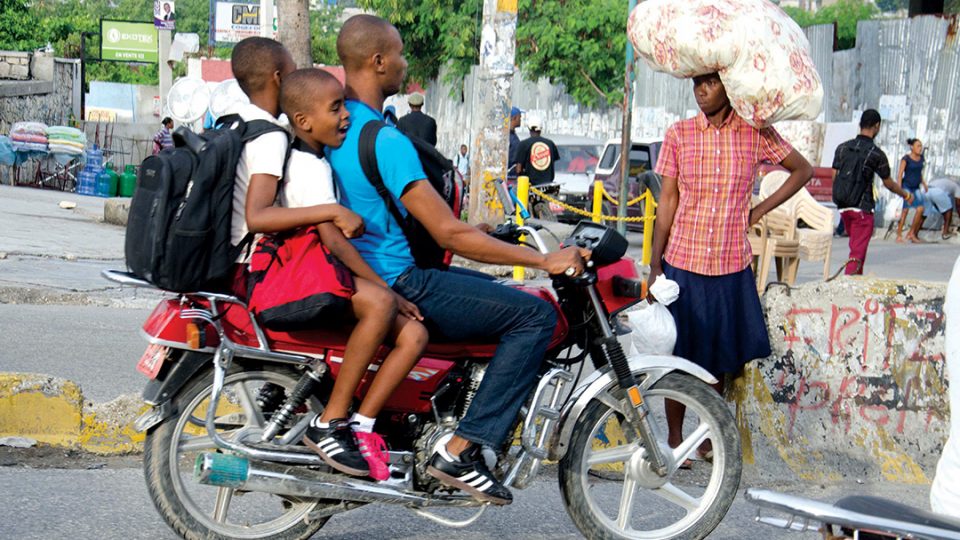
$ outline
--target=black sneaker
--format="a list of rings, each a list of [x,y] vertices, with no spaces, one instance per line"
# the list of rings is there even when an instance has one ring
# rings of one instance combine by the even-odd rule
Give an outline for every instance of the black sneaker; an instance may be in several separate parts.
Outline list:
[[[476,499],[498,505],[506,505],[511,503],[513,499],[511,492],[498,481],[486,466],[479,445],[475,444],[460,454],[459,458],[452,461],[443,456],[440,452],[434,453],[427,469],[427,473],[449,486],[457,488],[470,494]]]
[[[329,427],[325,428],[318,427],[319,419],[319,414],[310,424],[303,437],[304,444],[313,450],[328,464],[335,469],[346,474],[357,476],[369,476],[369,466],[359,449],[356,437],[350,423],[345,419],[335,419],[329,422]]]

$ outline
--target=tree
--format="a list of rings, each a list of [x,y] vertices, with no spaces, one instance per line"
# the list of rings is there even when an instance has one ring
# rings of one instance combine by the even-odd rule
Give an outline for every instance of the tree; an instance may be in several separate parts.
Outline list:
[[[553,82],[563,84],[576,101],[588,106],[621,100],[624,69],[623,53],[626,43],[626,4],[618,0],[567,0],[563,2],[542,0],[519,0],[516,59],[524,72],[535,77],[547,77]],[[408,77],[422,84],[437,77],[442,66],[448,67],[447,76],[450,82],[460,81],[478,61],[479,29],[482,18],[482,0],[358,0],[359,7],[372,10],[389,20],[397,27],[405,42],[409,62]]]
[[[310,12],[310,26],[312,57],[314,62],[325,65],[339,65],[340,62],[336,50],[336,39],[341,26],[340,18],[342,13],[342,7],[334,6],[325,6]]]
[[[309,0],[277,0],[279,41],[283,43],[291,54],[296,65],[300,68],[312,67],[313,63],[310,34],[310,27]]]
[[[837,23],[837,41],[840,49],[849,49],[855,46],[857,27],[857,23],[862,20],[868,20],[874,17],[879,13],[879,9],[874,5],[863,0],[840,0],[836,3],[823,8],[813,14],[809,12],[788,7],[783,10],[802,27],[818,24],[824,24]]]

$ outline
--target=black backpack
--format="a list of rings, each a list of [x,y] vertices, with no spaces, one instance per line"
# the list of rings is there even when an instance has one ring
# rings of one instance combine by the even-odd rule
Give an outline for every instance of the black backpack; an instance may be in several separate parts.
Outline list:
[[[841,209],[848,208],[859,208],[866,191],[872,187],[869,179],[864,177],[864,167],[874,147],[873,143],[857,139],[852,144],[841,146],[840,166],[837,170],[832,189],[833,202]]]
[[[375,151],[376,136],[386,124],[379,121],[370,121],[362,128],[358,142],[360,164],[364,173],[385,203],[391,214],[404,232],[417,266],[421,268],[448,268],[453,254],[441,248],[430,235],[426,228],[411,215],[403,216],[393,197],[384,184],[380,174]],[[429,182],[451,209],[452,214],[459,219],[463,200],[463,184],[452,162],[441,154],[434,146],[414,136],[405,135],[413,144]]]
[[[134,274],[160,288],[177,292],[189,292],[204,289],[227,290],[229,285],[226,281],[239,254],[252,243],[253,234],[248,234],[238,247],[231,244],[231,224],[236,167],[246,143],[268,132],[283,131],[281,127],[265,120],[245,122],[235,114],[218,119],[217,128],[199,135],[182,126],[173,133],[175,148],[165,150],[144,160],[138,173],[137,188],[132,198],[126,231],[125,252],[127,265]]]

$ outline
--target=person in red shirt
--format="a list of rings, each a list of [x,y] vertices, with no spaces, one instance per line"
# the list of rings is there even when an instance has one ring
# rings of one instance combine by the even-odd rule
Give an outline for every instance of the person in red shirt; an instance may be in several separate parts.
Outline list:
[[[813,173],[811,165],[772,128],[757,129],[748,124],[733,110],[719,75],[714,73],[693,78],[694,94],[701,112],[696,117],[678,122],[667,130],[656,168],[662,179],[662,189],[656,217],[649,285],[662,275],[680,284],[680,296],[669,308],[676,322],[677,338],[674,354],[697,363],[719,379],[714,388],[722,394],[725,374],[738,372],[745,363],[771,354],[767,330],[750,264],[752,257],[746,231],[765,214],[785,201],[809,181]],[[763,160],[781,164],[791,173],[783,187],[751,209],[755,166]],[[683,440],[682,427],[685,408],[682,404],[667,400],[668,444],[676,448]],[[713,458],[709,439],[697,449],[701,459]]]

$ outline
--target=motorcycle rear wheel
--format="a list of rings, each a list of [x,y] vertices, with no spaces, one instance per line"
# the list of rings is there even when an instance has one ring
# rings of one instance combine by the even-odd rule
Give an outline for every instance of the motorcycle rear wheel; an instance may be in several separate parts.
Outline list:
[[[193,463],[198,454],[217,450],[206,434],[204,422],[213,380],[213,368],[204,368],[174,399],[174,406],[178,413],[166,419],[148,434],[145,441],[144,469],[148,490],[156,508],[173,530],[188,540],[202,539],[299,540],[313,536],[330,518],[309,519],[309,514],[322,506],[321,502],[203,485],[193,480]],[[297,383],[300,374],[286,367],[268,366],[246,371],[235,365],[225,377],[224,390],[218,409],[218,422],[222,436],[229,438],[245,430],[252,434],[264,423],[256,401],[258,389],[268,382],[279,385],[289,393]],[[319,402],[314,398],[307,401],[308,412],[321,410]]]
[[[663,441],[660,448],[665,448],[667,430],[663,406],[666,397],[687,406],[684,427],[685,440],[677,450],[668,454],[668,476],[661,478],[648,468],[644,446],[620,413],[596,399],[590,403],[577,423],[568,453],[560,462],[559,482],[568,512],[577,527],[587,538],[598,539],[663,540],[668,539],[702,539],[712,532],[728,511],[739,487],[742,465],[739,433],[727,404],[709,385],[692,376],[674,372],[665,376],[644,393],[657,439]],[[677,470],[680,464],[696,455],[697,448],[708,438],[713,445],[713,462],[697,461],[691,471]],[[626,410],[627,401],[617,396],[620,411]]]

